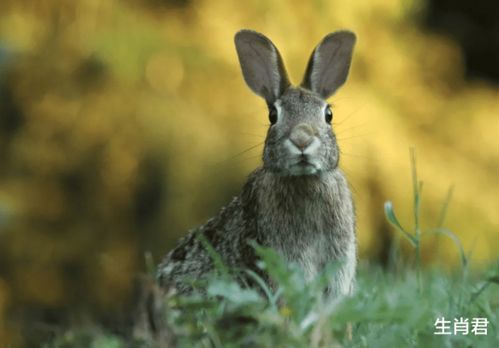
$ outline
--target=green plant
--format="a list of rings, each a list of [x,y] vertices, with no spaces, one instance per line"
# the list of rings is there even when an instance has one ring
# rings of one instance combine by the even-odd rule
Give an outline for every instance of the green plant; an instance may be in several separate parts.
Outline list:
[[[421,238],[426,234],[438,234],[443,235],[451,239],[455,244],[460,254],[460,258],[463,269],[463,277],[465,274],[468,263],[468,259],[464,251],[462,244],[456,234],[443,226],[448,207],[452,196],[453,190],[452,185],[449,189],[441,209],[436,227],[424,230],[421,227],[421,204],[423,181],[419,180],[417,174],[416,157],[415,150],[411,147],[410,152],[412,173],[413,203],[414,225],[411,229],[403,227],[399,221],[394,211],[393,205],[391,201],[385,202],[384,207],[385,215],[387,219],[401,234],[410,244],[414,248],[416,264],[416,270],[418,282],[418,289],[420,292],[422,287],[421,280]]]
[[[337,265],[331,263],[311,282],[305,281],[303,272],[297,265],[288,263],[274,250],[251,243],[261,260],[258,266],[270,276],[273,286],[269,286],[259,274],[251,270],[230,270],[205,238],[199,236],[217,266],[215,272],[198,281],[200,286],[190,295],[174,295],[167,298],[167,320],[178,347],[366,347],[496,347],[499,340],[499,285],[499,262],[492,264],[484,275],[474,272],[465,277],[468,260],[456,235],[442,227],[452,194],[450,189],[442,207],[436,227],[422,230],[420,208],[422,183],[417,178],[415,153],[411,150],[415,227],[411,230],[401,227],[390,201],[385,204],[386,217],[412,245],[417,256],[415,269],[409,268],[398,274],[384,270],[374,264],[360,263],[357,279],[357,289],[350,298],[331,299],[323,294],[327,281],[336,276]],[[446,235],[455,242],[461,254],[463,276],[454,276],[439,270],[422,268],[420,262],[421,240],[427,232]],[[103,329],[84,330],[75,328],[56,338],[47,348],[75,348],[80,347],[111,348],[134,347],[138,348],[155,347],[155,341],[129,342]],[[487,335],[434,335],[436,318],[462,318],[487,318],[490,324]],[[240,281],[241,274],[247,275],[258,286],[250,288]],[[345,332],[350,323],[353,327],[353,334],[350,338]],[[154,268],[150,256],[146,256],[149,272]]]

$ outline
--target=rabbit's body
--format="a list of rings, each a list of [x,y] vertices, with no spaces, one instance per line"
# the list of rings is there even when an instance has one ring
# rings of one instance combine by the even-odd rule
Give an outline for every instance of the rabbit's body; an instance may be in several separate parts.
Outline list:
[[[295,262],[303,268],[307,279],[311,279],[329,262],[338,261],[341,265],[337,273],[337,278],[332,281],[330,290],[334,293],[348,294],[352,288],[356,264],[355,226],[352,200],[345,178],[339,169],[328,173],[323,176],[283,177],[267,172],[260,168],[251,174],[240,196],[233,199],[231,203],[222,209],[218,216],[211,219],[204,225],[190,232],[167,256],[159,268],[160,283],[164,286],[174,285],[180,293],[189,291],[190,287],[182,280],[198,279],[215,268],[213,260],[196,234],[200,232],[219,254],[226,265],[231,267],[255,269],[256,257],[253,248],[247,241],[253,240],[261,245],[272,247],[289,262]]]
[[[351,195],[346,179],[338,167],[339,151],[334,134],[330,126],[332,114],[328,104],[324,100],[345,81],[355,37],[349,31],[328,35],[314,51],[301,87],[290,86],[278,51],[269,40],[262,35],[251,31],[241,31],[236,37],[236,44],[245,80],[254,91],[265,98],[269,107],[271,125],[268,130],[263,156],[263,166],[250,175],[241,193],[215,217],[183,238],[175,249],[168,254],[158,270],[159,281],[165,287],[173,286],[180,292],[187,292],[191,289],[188,281],[202,277],[214,269],[215,265],[212,257],[204,244],[208,241],[227,267],[241,269],[248,268],[258,272],[256,254],[249,241],[253,240],[261,245],[275,249],[286,261],[296,263],[302,267],[307,280],[311,280],[328,263],[337,261],[339,268],[335,278],[330,281],[329,291],[334,294],[348,294],[352,291],[356,266],[355,216]]]

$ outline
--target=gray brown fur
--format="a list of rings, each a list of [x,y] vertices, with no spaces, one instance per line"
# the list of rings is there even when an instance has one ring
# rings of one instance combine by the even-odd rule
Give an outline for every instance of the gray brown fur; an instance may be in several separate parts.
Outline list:
[[[240,195],[236,197],[215,217],[183,238],[158,267],[158,279],[163,287],[174,287],[181,293],[191,291],[188,279],[199,279],[214,269],[213,260],[196,234],[201,234],[219,254],[226,265],[231,268],[248,268],[258,271],[256,266],[257,258],[248,241],[253,240],[261,245],[275,249],[285,260],[302,266],[307,280],[311,280],[327,263],[337,261],[341,265],[335,277],[330,282],[329,291],[336,295],[351,293],[354,284],[356,265],[355,216],[351,194],[345,176],[338,167],[339,151],[332,127],[324,120],[328,106],[325,100],[345,82],[348,73],[355,37],[352,33],[345,31],[330,34],[323,39],[313,52],[301,87],[294,87],[290,85],[279,53],[271,41],[261,34],[244,29],[236,35],[236,46],[244,78],[251,89],[265,99],[270,109],[274,108],[278,120],[269,127],[263,153],[263,166],[255,170],[249,177]]]

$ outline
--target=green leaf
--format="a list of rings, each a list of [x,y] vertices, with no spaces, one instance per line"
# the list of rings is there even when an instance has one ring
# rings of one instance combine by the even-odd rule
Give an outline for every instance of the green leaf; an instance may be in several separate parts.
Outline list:
[[[217,280],[210,283],[208,287],[207,292],[210,296],[220,296],[225,298],[231,302],[238,304],[252,304],[261,301],[261,298],[256,291],[248,289],[242,289],[239,284],[233,281]]]
[[[410,242],[413,247],[416,247],[417,243],[417,241],[414,236],[409,233],[406,231],[404,229],[401,225],[396,217],[396,216],[393,209],[393,205],[391,201],[387,201],[384,205],[385,215],[387,219],[396,229],[400,231],[405,238]]]
[[[452,198],[454,187],[450,186],[448,190],[447,194],[442,205],[442,207],[439,216],[437,227],[443,227],[443,226],[449,205]]]
[[[277,309],[277,301],[274,297],[270,288],[260,276],[255,272],[249,269],[245,269],[247,270],[244,270],[246,274],[252,278],[261,288],[264,292],[267,298],[274,309]]]
[[[439,227],[440,228],[435,228],[430,230],[430,232],[447,236],[448,237],[454,242],[460,254],[461,262],[463,267],[466,267],[468,260],[464,251],[463,245],[462,244],[459,238],[451,231],[445,228]]]

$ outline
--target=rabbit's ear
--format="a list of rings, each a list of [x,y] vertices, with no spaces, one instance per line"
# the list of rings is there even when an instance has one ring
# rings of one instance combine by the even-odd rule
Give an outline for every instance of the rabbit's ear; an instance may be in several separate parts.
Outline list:
[[[303,81],[301,86],[317,93],[326,99],[330,96],[346,81],[348,74],[354,46],[356,39],[355,34],[349,31],[339,31],[327,35],[317,46],[311,55]]]
[[[290,84],[284,66],[282,59],[277,49],[274,45],[268,38],[261,34],[250,30],[241,30],[235,36],[235,44],[241,67],[244,78],[248,86],[257,94],[264,98],[270,104],[274,102],[278,99]]]

